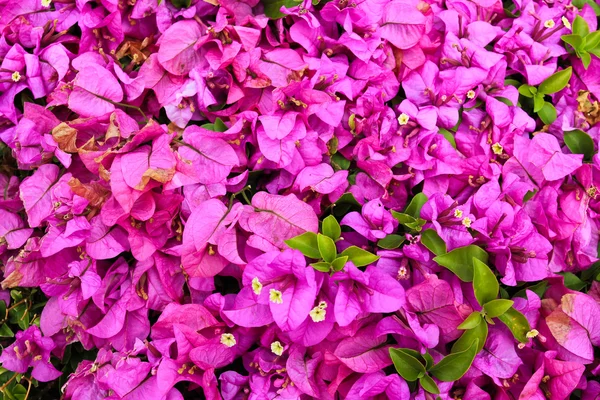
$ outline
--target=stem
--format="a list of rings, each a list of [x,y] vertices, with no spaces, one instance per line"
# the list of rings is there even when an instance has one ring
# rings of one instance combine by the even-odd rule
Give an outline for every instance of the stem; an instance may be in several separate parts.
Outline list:
[[[5,384],[0,387],[0,392],[3,392],[6,387],[16,378],[17,374],[14,374]]]

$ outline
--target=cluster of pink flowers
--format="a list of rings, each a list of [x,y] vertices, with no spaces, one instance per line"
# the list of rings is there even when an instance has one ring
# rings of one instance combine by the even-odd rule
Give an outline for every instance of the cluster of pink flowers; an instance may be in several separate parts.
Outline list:
[[[23,378],[49,398],[98,400],[263,399],[565,399],[572,395],[588,400],[600,397],[600,266],[598,252],[600,213],[600,101],[600,6],[589,0],[73,0],[0,0],[0,337],[10,323],[21,323],[16,339],[2,340],[0,390],[13,390]],[[86,354],[69,370],[67,360],[77,347]],[[36,309],[30,297],[48,302]],[[22,306],[26,316],[11,318]]]

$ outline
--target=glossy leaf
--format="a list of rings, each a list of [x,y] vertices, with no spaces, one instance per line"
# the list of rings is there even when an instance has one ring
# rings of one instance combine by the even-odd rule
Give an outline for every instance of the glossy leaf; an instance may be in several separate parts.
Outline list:
[[[346,256],[336,258],[331,264],[331,268],[332,267],[334,271],[339,271],[343,269],[348,260],[348,257]]]
[[[478,340],[477,353],[481,351],[484,345],[488,335],[488,324],[484,322],[478,325],[474,328],[465,331],[457,341],[453,344],[451,351],[454,352],[460,352],[468,349],[474,341]]]
[[[412,382],[417,380],[420,376],[424,376],[426,370],[423,364],[412,355],[400,348],[390,348],[389,353],[397,372],[407,381]]]
[[[319,233],[317,236],[317,240],[319,252],[323,260],[330,263],[336,258],[337,254],[336,246],[334,241],[329,237]]]
[[[528,98],[532,98],[534,94],[535,94],[537,90],[536,88],[526,84],[523,84],[518,88],[518,92],[522,95]]]
[[[480,312],[476,311],[473,311],[458,327],[458,329],[465,330],[472,329],[478,326],[483,321],[483,317]]]
[[[488,255],[484,250],[477,246],[473,245],[469,245],[455,249],[445,254],[440,255],[434,258],[437,263],[447,268],[453,272],[462,280],[466,282],[469,282],[473,280],[473,259],[475,258],[486,264],[488,260]]]
[[[301,1],[287,0],[263,0],[264,7],[264,11],[265,15],[269,18],[274,19],[283,18],[284,14],[280,12],[282,6],[289,8],[294,7],[301,3]]]
[[[347,256],[349,261],[353,262],[356,267],[360,267],[368,265],[378,260],[379,256],[362,249],[356,246],[350,246],[341,253],[340,256]]]
[[[310,264],[315,270],[322,272],[330,272],[332,267],[332,266],[330,263],[326,262],[318,262]]]
[[[440,390],[436,383],[435,382],[430,376],[426,375],[425,375],[420,378],[419,377],[419,382],[422,388],[426,391],[432,394],[440,394]]]
[[[425,247],[438,256],[446,253],[447,251],[446,243],[444,241],[438,234],[434,229],[428,229],[421,233],[421,242]]]
[[[341,228],[337,220],[334,216],[330,215],[323,220],[322,228],[323,234],[329,237],[335,241],[339,239],[341,235]]]
[[[498,297],[499,289],[499,284],[494,274],[489,267],[478,259],[474,259],[473,262],[474,270],[473,283],[473,287],[476,298],[480,305],[483,305]]]
[[[546,79],[539,85],[538,89],[538,93],[547,94],[552,94],[564,89],[567,85],[572,75],[572,66],[565,69],[557,72],[552,75]]]
[[[574,154],[583,154],[586,161],[591,159],[595,153],[594,143],[591,137],[586,133],[580,130],[576,129],[568,132],[564,132],[564,141],[570,151]]]
[[[580,49],[582,47],[583,41],[582,37],[578,35],[574,34],[570,34],[568,35],[562,35],[561,38],[564,42],[569,44],[570,45],[576,50]]]
[[[592,32],[586,36],[584,42],[585,42],[584,47],[587,50],[591,50],[599,46],[600,44],[600,31],[594,31],[596,32]]]
[[[544,124],[549,125],[553,123],[556,120],[557,116],[557,112],[555,108],[551,103],[547,102],[545,102],[543,107],[542,108],[538,113],[538,115]]]
[[[589,28],[588,24],[585,20],[585,19],[578,15],[577,15],[574,20],[572,24],[572,30],[573,34],[580,35],[578,36],[584,37],[588,35],[589,33]]]
[[[319,250],[317,238],[317,234],[310,232],[306,232],[302,234],[287,240],[285,242],[290,248],[299,250],[306,256],[310,258],[316,259],[320,259],[321,257]]]
[[[526,337],[527,332],[531,330],[529,323],[525,316],[515,309],[511,307],[505,313],[498,317],[511,331],[514,337],[519,341],[524,343],[528,341]]]
[[[426,364],[425,363],[426,370],[429,370],[435,363],[433,357],[428,353],[430,352],[426,352],[426,353],[421,355],[421,357],[425,360]]]
[[[534,106],[533,111],[536,113],[540,111],[543,108],[544,104],[544,95],[540,93],[538,93],[533,97],[534,101]]]
[[[490,301],[483,306],[484,310],[486,314],[489,318],[494,318],[498,317],[506,312],[510,308],[511,308],[514,303],[514,301],[506,299],[496,299]]]
[[[431,374],[441,381],[450,382],[460,379],[467,371],[470,367],[478,351],[479,340],[476,338],[465,351],[454,352],[446,356],[429,370]]]
[[[405,238],[406,237],[395,234],[392,234],[388,235],[384,238],[379,240],[377,244],[379,248],[387,249],[389,250],[398,248],[405,240]]]
[[[404,211],[404,213],[409,215],[415,218],[420,218],[420,213],[422,206],[426,203],[428,199],[426,195],[422,193],[417,193],[413,198],[409,204]]]

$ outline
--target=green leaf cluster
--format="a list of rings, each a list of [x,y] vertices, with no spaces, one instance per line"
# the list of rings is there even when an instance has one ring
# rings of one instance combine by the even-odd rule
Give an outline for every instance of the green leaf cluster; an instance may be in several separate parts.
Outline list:
[[[572,75],[572,67],[567,68],[557,72],[546,79],[536,88],[536,87],[525,84],[521,85],[518,90],[521,95],[527,98],[533,99],[533,112],[537,113],[541,120],[547,125],[553,123],[557,117],[557,112],[552,103],[545,101],[545,95],[553,94],[565,88],[567,85]]]
[[[589,27],[585,19],[578,15],[574,20],[572,24],[572,34],[564,35],[560,38],[571,47],[572,47],[576,55],[581,59],[585,69],[587,69],[591,62],[591,55],[598,57],[600,57],[600,31],[590,32]]]
[[[284,241],[290,248],[300,250],[306,257],[317,260],[316,262],[309,264],[318,271],[332,273],[342,270],[349,260],[357,267],[366,266],[376,261],[380,258],[372,253],[356,246],[350,246],[338,254],[336,242],[341,239],[341,228],[334,215],[330,215],[322,221],[322,233],[306,232],[300,235]]]

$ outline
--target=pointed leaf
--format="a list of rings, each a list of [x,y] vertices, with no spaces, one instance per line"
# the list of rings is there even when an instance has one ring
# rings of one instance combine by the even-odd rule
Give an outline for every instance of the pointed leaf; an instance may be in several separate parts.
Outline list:
[[[421,233],[421,242],[425,247],[438,256],[446,253],[447,251],[446,243],[444,241],[438,234],[434,229],[428,229]]]
[[[473,286],[476,298],[480,305],[483,305],[498,297],[499,289],[499,284],[494,274],[489,267],[478,259],[473,259],[474,267]]]
[[[336,257],[337,253],[335,242],[329,237],[322,234],[317,234],[317,240],[319,252],[324,261],[331,263]]]
[[[458,327],[458,329],[465,330],[473,329],[483,322],[483,318],[481,313],[477,311],[473,311]]]
[[[561,39],[565,42],[572,46],[575,50],[579,50],[583,44],[583,40],[581,36],[574,34],[568,34],[570,35],[565,35],[561,36]]]
[[[546,79],[539,85],[538,89],[538,93],[547,94],[552,94],[557,92],[561,90],[566,87],[572,75],[572,66],[565,69],[557,72]]]
[[[585,42],[584,46],[585,50],[591,50],[595,48],[599,45],[600,45],[600,31],[595,31],[586,36],[584,42]]]
[[[489,318],[496,318],[500,316],[506,312],[510,308],[511,308],[514,303],[512,300],[502,299],[496,299],[490,301],[483,306],[484,310],[486,314]]]
[[[522,84],[518,89],[519,93],[524,96],[528,98],[532,98],[535,92],[532,90],[535,90],[535,88],[529,85],[525,84]]]
[[[544,94],[540,93],[538,93],[533,96],[534,101],[534,107],[533,111],[536,113],[537,113],[543,108],[544,104]]]
[[[529,323],[526,317],[518,311],[512,307],[503,314],[498,317],[511,331],[516,339],[521,342],[526,343],[528,340],[526,336],[527,332],[531,330]]]
[[[318,262],[310,264],[315,270],[322,272],[326,272],[326,273],[331,271],[331,264],[327,262]]]
[[[478,351],[477,351],[479,340],[476,338],[466,350],[448,355],[430,369],[431,374],[441,381],[450,382],[460,379],[467,371],[470,367]]]
[[[579,15],[577,15],[574,20],[572,24],[572,29],[573,33],[582,37],[586,37],[589,33],[589,27],[587,21]]]
[[[567,146],[573,154],[583,154],[586,161],[591,159],[595,153],[594,143],[591,137],[586,133],[580,130],[576,129],[568,132],[564,132],[564,141]]]
[[[329,237],[335,241],[339,239],[341,235],[341,228],[337,220],[333,215],[330,215],[324,219],[322,226],[323,234]]]
[[[390,356],[398,373],[407,381],[412,382],[417,380],[421,374],[425,374],[426,370],[422,363],[403,349],[390,348],[389,350]]]
[[[332,267],[334,271],[341,271],[344,267],[348,260],[348,257],[346,256],[336,258],[331,264],[331,268]]]
[[[422,388],[426,391],[433,394],[440,394],[440,390],[439,388],[435,382],[430,376],[426,375],[425,375],[420,378],[419,377],[419,382]]]
[[[306,232],[302,234],[287,240],[285,242],[290,248],[299,250],[306,256],[310,258],[317,259],[321,258],[318,246],[317,234],[310,232]]]
[[[378,241],[377,245],[381,248],[390,250],[398,248],[405,240],[405,237],[403,236],[398,235],[394,234],[389,234],[391,235],[388,235],[384,238]]]
[[[360,248],[356,246],[350,246],[341,253],[340,256],[347,256],[349,261],[351,261],[356,267],[360,267],[368,265],[378,260],[380,257],[374,254]]]
[[[482,349],[485,344],[488,334],[488,323],[482,322],[474,328],[469,330],[466,330],[458,340],[454,344],[452,347],[452,352],[460,352],[466,350],[470,347],[473,342],[478,341],[477,349],[477,353],[482,350]]]
[[[538,115],[543,122],[547,125],[551,124],[556,120],[557,116],[557,112],[555,108],[551,103],[547,102],[545,102],[543,107],[542,108],[538,113]]]
[[[404,211],[404,213],[409,215],[415,218],[420,218],[420,213],[422,206],[426,203],[428,199],[426,195],[422,193],[417,193],[413,198],[409,204]]]
[[[488,255],[484,250],[477,246],[473,245],[463,247],[457,248],[448,253],[440,255],[434,258],[437,263],[447,268],[453,272],[462,280],[466,282],[469,282],[473,280],[473,259],[477,259],[486,264],[488,260]]]

